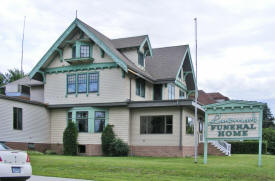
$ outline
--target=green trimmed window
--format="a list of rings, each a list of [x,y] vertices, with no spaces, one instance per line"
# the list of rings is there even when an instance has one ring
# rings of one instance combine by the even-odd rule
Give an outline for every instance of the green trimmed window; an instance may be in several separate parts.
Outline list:
[[[78,93],[86,93],[87,91],[87,76],[86,78],[87,74],[85,73],[83,74],[78,74],[78,81],[77,79],[78,83],[78,87],[77,85],[78,89]]]
[[[193,136],[194,132],[194,122],[193,118],[189,117],[186,117],[186,134],[192,134]]]
[[[144,54],[140,52],[138,52],[138,64],[144,67]]]
[[[88,111],[77,111],[76,114],[76,122],[78,129],[79,132],[88,132]]]
[[[144,80],[140,78],[136,79],[136,95],[143,97],[145,97],[145,80]]]
[[[183,90],[179,90],[179,99],[184,99],[185,97],[185,92]]]
[[[77,92],[76,91],[76,75],[74,74],[70,75],[67,75],[67,92],[68,94],[73,93]]]
[[[90,57],[90,46],[88,45],[80,45],[80,57],[82,58],[86,58]]]
[[[162,115],[158,116],[141,116],[140,119],[140,134],[172,134],[173,132],[173,116],[171,115]]]
[[[89,92],[98,92],[99,88],[99,74],[97,73],[89,73]]]
[[[95,111],[94,127],[95,130],[93,131],[96,133],[102,132],[105,127],[105,111]]]
[[[168,84],[168,99],[171,99],[169,100],[174,99],[175,99],[175,86],[172,84]]]
[[[72,49],[72,58],[76,58],[76,46],[73,46]]]
[[[68,112],[67,116],[68,122],[72,122],[73,121],[72,118],[72,112]]]
[[[22,108],[13,107],[13,129],[18,130],[22,130]]]

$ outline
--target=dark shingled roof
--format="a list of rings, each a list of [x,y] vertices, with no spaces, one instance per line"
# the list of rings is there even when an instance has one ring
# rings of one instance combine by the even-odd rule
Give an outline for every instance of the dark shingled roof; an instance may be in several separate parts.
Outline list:
[[[212,93],[207,93],[202,90],[199,90],[198,93],[198,102],[202,104],[203,105],[205,105],[217,103],[216,99],[223,99],[227,101],[229,100],[229,98],[225,96],[218,92]],[[190,98],[194,99],[194,96],[190,96]]]
[[[149,57],[146,57],[146,69],[154,78],[158,80],[171,79],[175,79],[182,62],[184,55],[187,51],[188,45],[183,45],[181,46],[167,47],[161,48],[157,48],[153,49],[153,56]]]
[[[113,39],[111,40],[113,44],[116,47],[114,48],[120,49],[124,48],[139,47],[144,40],[149,36],[147,35],[141,35],[143,36],[139,36],[123,38]]]
[[[215,93],[206,93],[213,98],[215,100],[224,99],[225,100],[229,100],[229,98],[225,96],[218,92],[213,92]]]

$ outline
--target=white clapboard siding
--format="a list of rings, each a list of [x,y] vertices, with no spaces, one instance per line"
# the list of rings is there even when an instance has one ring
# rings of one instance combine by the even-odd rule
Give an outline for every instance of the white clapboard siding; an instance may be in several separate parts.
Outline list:
[[[180,138],[179,139],[180,133],[180,109],[178,108],[148,108],[146,109],[138,109],[132,110],[131,120],[130,123],[130,144],[136,146],[178,146]],[[140,134],[140,116],[151,116],[153,115],[172,115],[173,117],[173,133],[171,134]],[[192,135],[186,135],[185,132],[186,121],[186,116],[189,116],[194,117],[194,113],[185,109],[183,110],[182,133],[182,142],[184,146],[194,146],[194,136]]]
[[[44,102],[44,90],[43,86],[32,86],[30,92],[30,100],[34,101],[43,102]]]
[[[50,125],[49,112],[45,107],[16,101],[4,99],[0,98],[0,116],[1,114],[0,123],[0,141],[17,142],[43,143],[50,143]],[[22,116],[23,114],[22,124],[23,130],[13,130],[13,107],[22,108]]]
[[[129,85],[129,81],[128,76],[122,77],[121,69],[117,68],[111,69],[96,70],[99,72],[99,94],[95,93],[89,93],[88,96],[84,93],[78,94],[77,96],[74,94],[68,94],[66,98],[66,73],[48,74],[46,76],[46,80],[44,93],[44,97],[45,103],[52,104],[66,104],[87,103],[91,103],[114,102],[119,102],[126,101],[129,97],[130,92]],[[93,70],[89,72],[94,72]],[[77,72],[80,73],[82,72]]]

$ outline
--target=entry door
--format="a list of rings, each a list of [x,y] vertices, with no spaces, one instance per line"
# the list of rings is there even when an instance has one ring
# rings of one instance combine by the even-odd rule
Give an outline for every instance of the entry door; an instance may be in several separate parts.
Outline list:
[[[162,100],[162,84],[155,84],[154,87],[154,95],[153,99],[156,100]]]

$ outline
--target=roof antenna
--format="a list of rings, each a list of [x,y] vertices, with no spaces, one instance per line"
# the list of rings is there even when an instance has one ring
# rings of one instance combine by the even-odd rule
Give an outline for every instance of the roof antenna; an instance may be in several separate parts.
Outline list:
[[[77,9],[76,11],[76,20],[77,18]]]
[[[25,24],[26,16],[24,16],[23,32],[22,39],[22,43],[21,47],[22,45],[21,49],[22,47],[21,52],[21,74],[23,77],[23,58],[24,44],[24,36]]]

